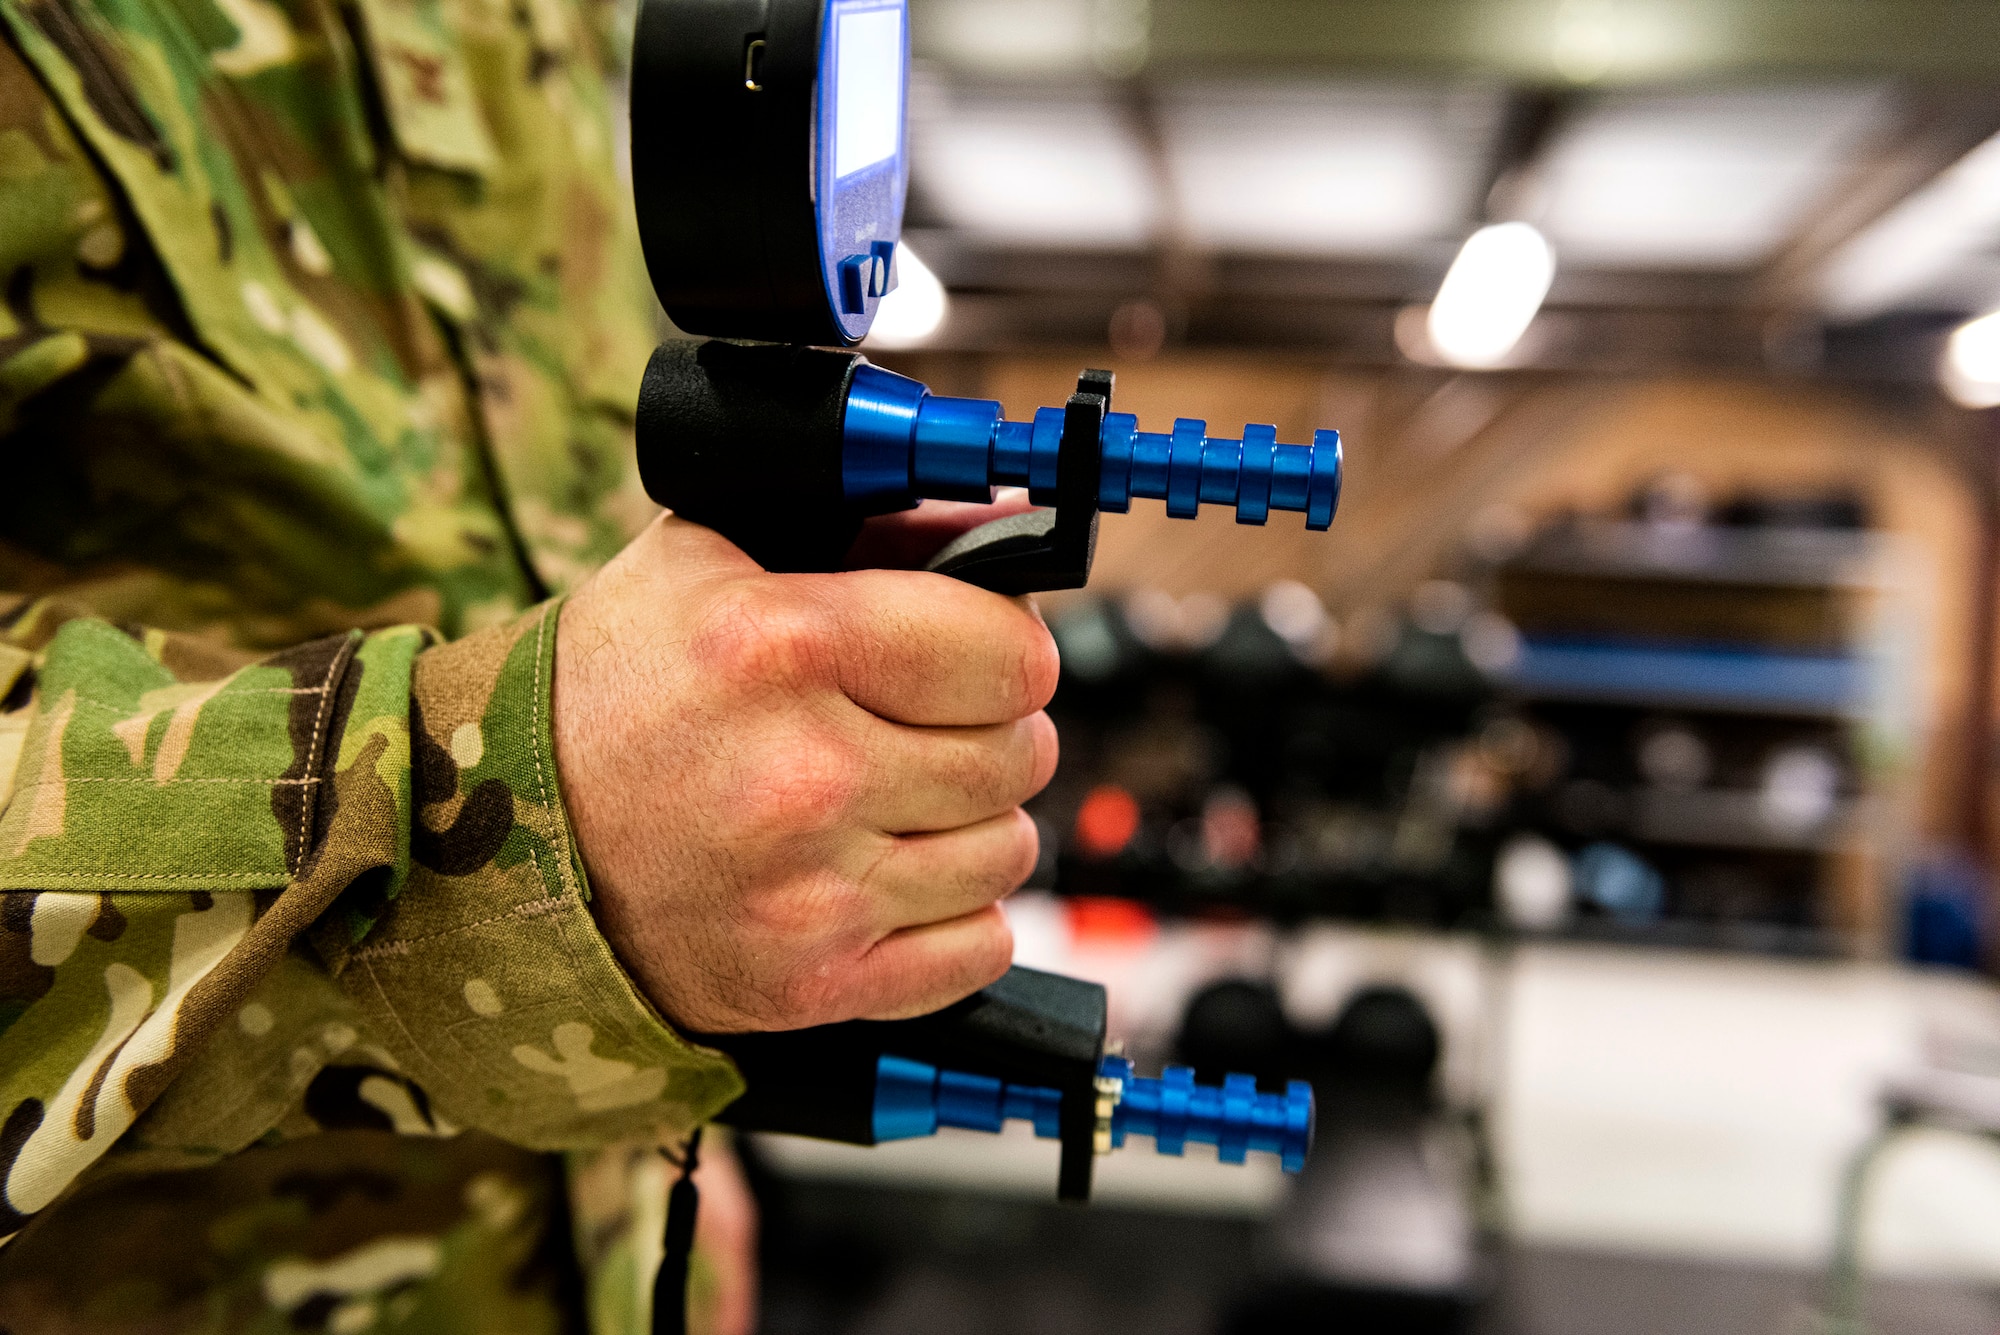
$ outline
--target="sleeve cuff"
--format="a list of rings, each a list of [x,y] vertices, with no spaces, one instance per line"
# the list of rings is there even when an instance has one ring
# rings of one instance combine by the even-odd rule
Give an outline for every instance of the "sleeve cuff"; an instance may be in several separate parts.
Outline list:
[[[742,1082],[727,1058],[679,1038],[638,991],[595,924],[557,787],[550,727],[550,693],[559,602],[550,602],[514,622],[422,653],[414,666],[410,724],[412,809],[409,876],[374,905],[350,903],[328,942],[348,989],[445,1120],[537,1149],[580,1149],[635,1135],[679,1133],[715,1115],[742,1092]]]

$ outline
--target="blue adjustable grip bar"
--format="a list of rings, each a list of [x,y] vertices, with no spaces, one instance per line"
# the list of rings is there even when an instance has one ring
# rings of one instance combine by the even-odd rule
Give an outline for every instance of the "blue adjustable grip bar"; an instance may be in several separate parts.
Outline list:
[[[1029,422],[1006,421],[998,402],[936,395],[919,382],[863,362],[854,371],[844,410],[842,473],[845,500],[865,514],[905,509],[924,498],[985,502],[995,486],[1024,486],[1037,505],[1056,504],[1057,463],[1066,410],[1043,406]],[[1170,433],[1139,431],[1133,414],[1106,413],[1099,439],[1101,463],[1097,508],[1105,512],[1126,513],[1134,496],[1164,500],[1170,517],[1193,518],[1202,503],[1234,505],[1238,523],[1262,525],[1272,510],[1303,511],[1308,530],[1328,529],[1340,495],[1342,462],[1339,432],[1319,429],[1309,445],[1279,444],[1273,426],[1247,425],[1241,439],[1210,437],[1204,421],[1177,418]]]
[[[1261,1093],[1252,1076],[1230,1073],[1219,1087],[1196,1084],[1193,1068],[1169,1065],[1158,1079],[1135,1076],[1128,1059],[1107,1055],[1100,1062],[1098,1085],[1102,1150],[1122,1147],[1128,1134],[1150,1135],[1158,1153],[1179,1156],[1188,1140],[1215,1145],[1222,1163],[1242,1163],[1251,1149],[1278,1155],[1285,1172],[1301,1171],[1311,1144],[1314,1106],[1310,1084],[1291,1080],[1284,1094]],[[1007,1120],[1031,1120],[1039,1138],[1060,1137],[1061,1092],[1051,1088],[1024,1086],[885,1054],[878,1059],[872,1129],[876,1142],[929,1136],[946,1126],[998,1133]]]
[[[1112,1123],[1112,1144],[1117,1148],[1130,1132],[1152,1136],[1158,1153],[1179,1155],[1186,1141],[1215,1144],[1221,1162],[1243,1163],[1248,1149],[1278,1154],[1285,1172],[1301,1172],[1311,1144],[1314,1112],[1312,1087],[1306,1081],[1290,1080],[1283,1095],[1260,1093],[1252,1076],[1229,1072],[1220,1087],[1199,1085],[1190,1066],[1168,1065],[1158,1079],[1134,1076],[1130,1062],[1116,1055],[1103,1058],[1099,1077],[1119,1081],[1123,1088]]]
[[[1007,1120],[1032,1120],[1038,1137],[1059,1138],[1060,1092],[1052,1088],[1009,1084],[992,1077],[934,1067],[929,1064],[887,1054],[878,1058],[872,1131],[877,1142],[931,1136],[944,1126],[998,1133]]]

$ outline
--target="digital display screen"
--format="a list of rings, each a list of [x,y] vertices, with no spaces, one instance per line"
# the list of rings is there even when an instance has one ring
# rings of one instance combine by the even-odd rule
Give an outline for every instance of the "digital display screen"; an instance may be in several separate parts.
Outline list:
[[[835,43],[835,122],[834,173],[837,180],[894,157],[900,146],[903,112],[904,44],[902,7],[843,8],[836,16]]]

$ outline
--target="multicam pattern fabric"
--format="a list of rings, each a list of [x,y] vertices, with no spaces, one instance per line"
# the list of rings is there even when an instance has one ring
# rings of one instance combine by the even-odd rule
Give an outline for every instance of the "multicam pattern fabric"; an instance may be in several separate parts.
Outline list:
[[[642,1330],[666,1170],[657,1153],[740,1091],[729,1063],[681,1041],[634,990],[594,926],[555,784],[548,715],[556,601],[648,517],[630,462],[630,409],[655,330],[608,131],[605,87],[622,21],[594,0],[0,0],[0,659],[0,1236],[0,1326],[10,1330]]]

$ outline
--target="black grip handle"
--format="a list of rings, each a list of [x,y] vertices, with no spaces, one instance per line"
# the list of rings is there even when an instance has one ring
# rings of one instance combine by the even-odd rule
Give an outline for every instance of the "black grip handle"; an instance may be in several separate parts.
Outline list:
[[[642,381],[635,431],[641,481],[655,501],[726,536],[769,571],[828,571],[841,569],[865,516],[846,500],[843,473],[845,404],[860,354],[822,348],[712,340],[668,343],[655,350]],[[962,536],[939,554],[928,568],[1006,595],[1084,586],[1089,576],[1096,546],[1102,429],[1112,390],[1111,372],[1088,370],[1065,408],[1054,508],[994,521]]]
[[[845,504],[841,465],[846,397],[860,354],[820,348],[710,340],[667,343],[655,350],[642,381],[636,420],[636,449],[641,480],[654,501],[729,538],[768,570],[780,571],[839,570],[860,529],[862,518]]]
[[[772,1131],[865,1145],[876,1143],[873,1127],[876,1067],[885,1054],[1022,1084],[1056,1088],[1061,1094],[1059,1199],[1088,1200],[1094,1152],[1096,1079],[1106,1037],[1107,999],[1103,985],[1015,965],[997,982],[931,1015],[898,1021],[860,1021],[773,1033],[690,1035],[691,1040],[724,1052],[736,1062],[748,1089],[719,1119],[744,1130]]]

